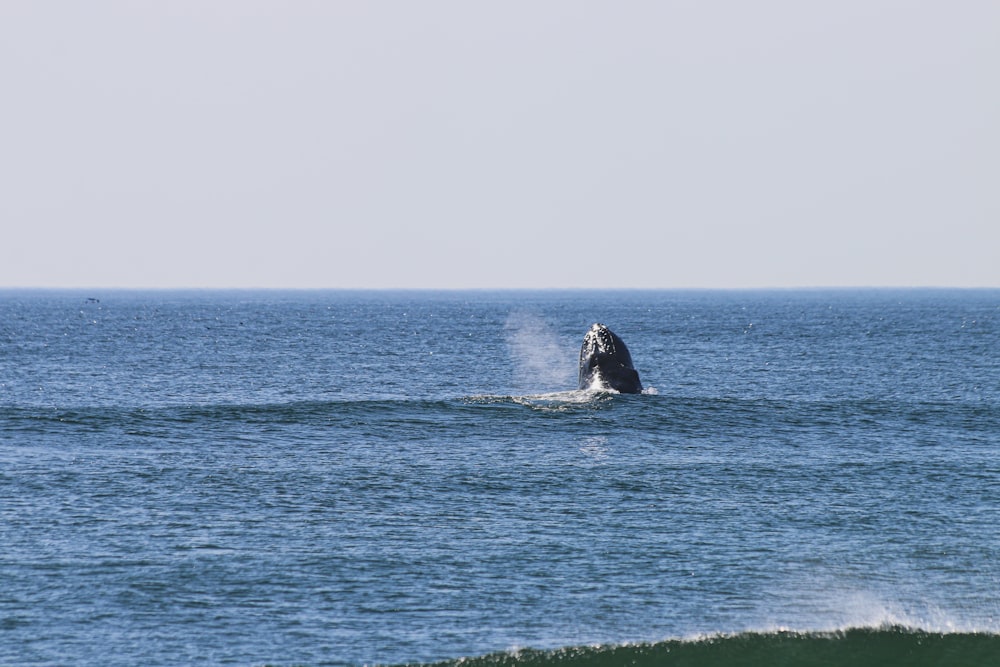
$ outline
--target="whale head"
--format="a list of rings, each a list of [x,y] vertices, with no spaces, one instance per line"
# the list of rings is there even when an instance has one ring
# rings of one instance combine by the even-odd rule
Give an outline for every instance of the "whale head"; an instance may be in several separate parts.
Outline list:
[[[579,388],[584,389],[596,388],[603,389],[610,389],[623,393],[641,393],[642,387],[638,373],[633,366],[630,353],[623,340],[603,324],[594,323],[585,335],[580,353],[579,372]]]

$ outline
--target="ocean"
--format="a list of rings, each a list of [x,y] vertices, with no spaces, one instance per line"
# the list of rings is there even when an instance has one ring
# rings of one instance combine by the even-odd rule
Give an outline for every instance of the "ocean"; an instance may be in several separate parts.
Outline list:
[[[0,664],[7,665],[629,665],[1000,665],[1000,290],[466,291],[142,291],[0,290]],[[625,340],[646,389],[640,396],[577,390],[577,359],[583,333],[600,321]]]

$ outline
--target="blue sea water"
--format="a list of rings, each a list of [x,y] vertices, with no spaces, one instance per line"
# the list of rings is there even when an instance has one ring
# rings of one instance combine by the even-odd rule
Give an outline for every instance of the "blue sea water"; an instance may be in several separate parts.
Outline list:
[[[1000,290],[580,291],[511,292],[60,291],[0,290],[0,665],[363,665],[467,660],[464,664],[559,665],[1000,665]],[[599,320],[626,340],[647,392],[632,396],[576,390],[577,355],[583,333]]]

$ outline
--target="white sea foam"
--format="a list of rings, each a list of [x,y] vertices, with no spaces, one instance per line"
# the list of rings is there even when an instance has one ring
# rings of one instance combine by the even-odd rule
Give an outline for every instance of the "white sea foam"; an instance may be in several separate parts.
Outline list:
[[[602,394],[586,390],[571,390],[565,391],[515,396],[510,397],[514,402],[537,410],[550,411],[560,411],[576,409],[582,405],[594,403],[602,398]]]
[[[787,619],[764,623],[758,627],[744,628],[751,631],[838,632],[853,628],[874,628],[897,627],[939,633],[970,632],[1000,632],[1000,626],[992,619],[964,619],[942,607],[927,600],[899,601],[888,591],[864,587],[862,583],[845,581],[836,577],[820,575],[797,591],[780,596],[789,599],[780,608],[794,611],[795,620]]]
[[[549,392],[512,395],[507,394],[485,395],[475,395],[464,398],[469,402],[483,404],[494,404],[513,403],[531,407],[574,406],[590,403],[601,397],[601,394],[587,390],[567,390]]]
[[[604,384],[599,374],[595,373],[591,382],[585,391],[593,393],[598,392],[610,393],[617,394],[621,392]]]

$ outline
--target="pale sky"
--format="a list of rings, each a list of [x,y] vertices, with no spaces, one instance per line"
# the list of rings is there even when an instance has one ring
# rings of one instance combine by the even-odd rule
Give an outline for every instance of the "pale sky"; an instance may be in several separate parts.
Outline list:
[[[0,286],[84,287],[613,288],[852,286],[1000,286],[1000,3],[995,0],[679,1],[253,1],[243,0],[3,1],[0,16]]]

